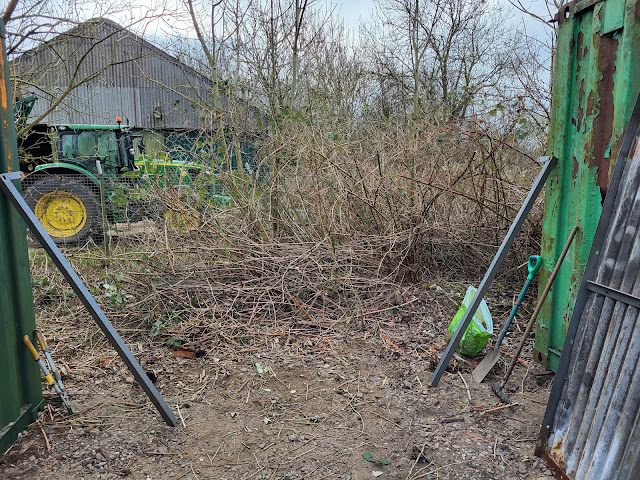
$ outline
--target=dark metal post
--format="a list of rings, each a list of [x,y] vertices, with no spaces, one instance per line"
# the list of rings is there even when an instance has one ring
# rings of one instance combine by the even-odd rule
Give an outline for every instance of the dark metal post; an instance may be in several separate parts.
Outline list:
[[[104,184],[104,177],[102,167],[100,160],[96,160],[96,169],[98,174],[98,178],[100,183],[99,190],[101,205],[101,212],[104,248],[106,256],[109,256],[109,247],[108,226],[108,222],[106,212]]]
[[[432,387],[437,386],[456,349],[481,302],[489,288],[498,270],[505,258],[527,216],[544,185],[551,171],[558,161],[555,157],[542,157],[541,160],[545,160],[544,166],[537,177],[527,197],[512,224],[479,286],[476,294],[459,324],[430,380]]]
[[[176,426],[178,421],[174,414],[150,380],[140,365],[106,316],[73,269],[68,261],[60,251],[13,184],[11,180],[20,180],[21,172],[6,174],[0,174],[0,187],[21,216],[33,234],[43,247],[87,309],[127,367],[167,424],[171,426]]]

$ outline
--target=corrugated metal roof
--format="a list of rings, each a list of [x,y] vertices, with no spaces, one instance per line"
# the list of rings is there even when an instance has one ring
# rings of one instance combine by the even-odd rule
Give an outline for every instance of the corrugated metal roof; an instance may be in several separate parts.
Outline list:
[[[79,84],[42,123],[79,123],[96,124],[113,123],[117,114],[137,128],[191,128],[202,128],[203,124],[194,101],[210,98],[211,80],[140,37],[107,19],[99,19],[85,22],[31,51],[27,52],[13,61],[14,72],[25,84],[38,85],[29,89],[39,97],[31,114],[32,120],[42,114],[70,85]],[[223,99],[223,105],[228,107],[228,101]]]
[[[634,111],[596,232],[591,253],[579,291],[539,439],[537,454],[543,456],[562,478],[581,480],[602,479],[630,480],[640,478],[640,371],[637,367],[640,357],[640,277],[640,146],[640,100]]]

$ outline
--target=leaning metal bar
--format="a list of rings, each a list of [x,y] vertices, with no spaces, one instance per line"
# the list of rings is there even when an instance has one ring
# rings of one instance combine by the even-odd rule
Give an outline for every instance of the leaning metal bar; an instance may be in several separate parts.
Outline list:
[[[558,161],[555,157],[541,157],[545,162],[529,193],[511,226],[478,288],[477,292],[458,326],[430,380],[431,386],[437,386],[456,349],[481,302],[490,286],[499,268],[507,254],[534,203],[543,187],[551,171]]]
[[[164,400],[113,326],[73,269],[68,261],[57,247],[11,181],[20,179],[20,171],[8,174],[0,174],[0,187],[25,221],[27,225],[66,279],[119,355],[167,424],[171,426],[176,426],[178,421],[174,414]]]
[[[586,288],[591,291],[608,297],[621,302],[635,307],[640,309],[640,298],[613,288],[588,280]]]

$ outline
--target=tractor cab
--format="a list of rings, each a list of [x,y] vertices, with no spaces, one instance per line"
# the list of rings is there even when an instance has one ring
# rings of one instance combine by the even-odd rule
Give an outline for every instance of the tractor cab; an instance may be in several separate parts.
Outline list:
[[[100,161],[105,175],[110,176],[118,175],[135,169],[135,163],[134,138],[129,131],[118,126],[63,125],[54,127],[57,134],[57,161],[75,165],[96,174],[96,161]]]

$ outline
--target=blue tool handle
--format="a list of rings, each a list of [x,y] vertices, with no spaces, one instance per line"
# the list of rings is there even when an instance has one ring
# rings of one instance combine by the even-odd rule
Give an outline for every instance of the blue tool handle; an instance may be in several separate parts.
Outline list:
[[[528,274],[527,279],[533,279],[535,275],[538,271],[540,268],[542,264],[542,260],[541,256],[533,255],[529,257],[528,264]]]
[[[528,267],[528,274],[526,282],[514,306],[508,319],[500,333],[494,348],[498,349],[502,342],[512,322],[521,303],[524,299],[526,293],[535,275],[542,265],[542,260],[540,256],[534,256],[529,256]]]

